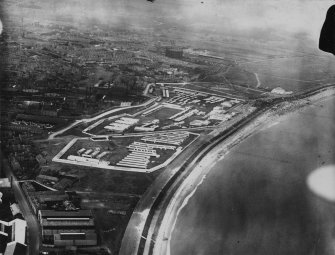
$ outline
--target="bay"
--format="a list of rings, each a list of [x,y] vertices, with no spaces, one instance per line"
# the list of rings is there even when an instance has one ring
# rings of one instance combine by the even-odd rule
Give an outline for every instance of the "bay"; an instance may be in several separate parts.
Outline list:
[[[335,205],[313,194],[307,187],[306,180],[309,174],[316,169],[323,166],[335,164],[335,98],[333,97],[326,101],[316,103],[298,112],[291,114],[277,124],[261,130],[244,141],[237,146],[213,167],[203,183],[199,187],[179,214],[176,225],[171,237],[171,254],[232,254],[236,255],[255,254],[260,255],[276,254],[313,255],[320,254],[325,255],[334,254],[335,241]]]

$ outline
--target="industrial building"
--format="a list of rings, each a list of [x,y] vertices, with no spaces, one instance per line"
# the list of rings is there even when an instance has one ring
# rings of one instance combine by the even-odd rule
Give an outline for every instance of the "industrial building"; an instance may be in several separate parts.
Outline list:
[[[11,187],[11,180],[8,178],[0,178],[0,188],[3,189],[10,189]]]
[[[134,129],[134,131],[147,132],[151,132],[156,130],[159,126],[160,125],[156,125],[161,121],[157,119],[154,119],[154,120],[150,122],[144,123],[140,126],[136,126]]]
[[[47,244],[51,244],[57,247],[72,246],[92,246],[97,245],[97,235],[95,229],[94,219],[90,210],[66,211],[44,210],[40,210],[38,214],[38,218],[41,226],[42,232],[43,243]]]
[[[15,219],[9,222],[4,221],[0,220],[0,254],[11,255],[18,255],[25,254],[27,249],[26,242],[26,233],[27,225],[26,221],[18,218]]]
[[[4,232],[0,231],[0,254],[3,254],[4,253],[7,246],[8,234]]]
[[[27,245],[19,242],[14,241],[9,243],[8,243],[4,253],[4,255],[22,255],[26,254],[27,250]]]
[[[26,229],[27,225],[26,221],[18,218],[8,222],[0,220],[0,232],[6,233],[8,237],[9,241],[14,241],[19,242],[24,244],[26,240]]]
[[[121,119],[116,120],[108,125],[104,127],[104,129],[118,133],[121,133],[128,129],[132,126],[138,123],[139,119],[130,118],[126,117],[119,118]]]
[[[159,143],[175,145],[180,145],[189,137],[189,133],[187,132],[169,132],[165,133],[161,133],[153,135],[149,135],[142,138],[141,137],[141,141],[148,142]]]
[[[130,154],[129,154],[117,163],[118,166],[122,166],[126,167],[137,168],[147,169],[148,166],[151,161],[150,158],[153,157],[159,158],[160,156],[156,151],[155,149],[170,150],[175,150],[176,146],[153,144],[138,142],[134,142],[128,146],[127,147],[130,152]]]
[[[183,56],[183,49],[177,48],[167,47],[165,50],[165,55],[168,57],[172,58],[181,59]]]
[[[110,162],[108,161],[96,159],[87,157],[83,157],[79,156],[70,155],[66,158],[69,160],[74,161],[81,163],[87,163],[89,165],[106,165],[106,166],[110,164]]]

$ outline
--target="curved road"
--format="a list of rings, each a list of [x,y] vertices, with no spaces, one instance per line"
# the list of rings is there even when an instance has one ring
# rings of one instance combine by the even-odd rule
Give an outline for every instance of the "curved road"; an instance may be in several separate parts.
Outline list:
[[[152,237],[157,233],[160,226],[160,221],[164,214],[166,208],[178,185],[176,183],[180,184],[187,176],[195,165],[212,149],[218,144],[224,141],[233,134],[238,132],[242,127],[246,126],[253,120],[278,103],[285,101],[292,101],[316,94],[329,87],[333,88],[335,84],[328,84],[322,87],[303,92],[302,93],[275,99],[265,108],[256,112],[250,116],[234,125],[218,137],[206,137],[200,138],[188,149],[168,167],[170,171],[164,171],[155,181],[152,185],[145,193],[139,202],[133,213],[129,222],[123,238],[119,254],[130,255],[152,254],[156,239]],[[185,171],[186,167],[189,170]]]
[[[122,107],[115,109],[110,110],[102,113],[98,115],[91,118],[88,118],[77,120],[68,126],[62,129],[51,134],[48,138],[48,140],[54,139],[56,136],[61,134],[65,132],[75,126],[81,123],[88,123],[94,121],[96,121],[111,114],[122,110],[136,108],[146,106],[155,101],[158,98],[153,98],[140,105],[124,107]]]
[[[179,157],[168,166],[168,171],[164,171],[155,181],[149,189],[145,193],[135,209],[125,232],[121,247],[119,254],[125,255],[136,254],[143,254],[145,248],[150,226],[154,217],[155,210],[159,209],[160,204],[169,191],[172,186],[177,187],[176,183],[180,183],[178,179],[182,180],[186,177],[185,173],[190,171],[194,164],[200,160],[212,147],[235,132],[243,125],[247,124],[252,119],[250,115],[248,118],[244,119],[225,132],[224,136],[221,136],[219,140],[215,143],[216,135],[211,135],[201,136],[196,140],[194,144],[185,150],[181,156]],[[147,243],[153,243],[156,241],[154,240]],[[153,239],[149,238],[148,241]]]

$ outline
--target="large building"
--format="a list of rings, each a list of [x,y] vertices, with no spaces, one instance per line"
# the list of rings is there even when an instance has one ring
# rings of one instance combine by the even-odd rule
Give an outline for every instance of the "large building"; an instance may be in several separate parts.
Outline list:
[[[6,233],[9,241],[14,241],[19,242],[24,244],[25,243],[26,235],[26,229],[27,225],[26,221],[18,218],[8,222],[0,220],[0,232]]]
[[[7,191],[5,190],[10,190],[11,186],[11,180],[7,178],[1,178],[0,179],[0,206],[2,203],[3,192]],[[0,169],[0,177],[1,177],[1,167]]]
[[[0,178],[0,189],[10,189],[11,187],[11,180],[8,178]]]
[[[27,248],[26,241],[26,235],[27,223],[23,220],[18,218],[8,222],[0,220],[0,254],[10,255],[13,254],[25,254]]]
[[[5,251],[7,245],[8,235],[7,233],[0,231],[0,254],[3,254]]]
[[[165,50],[165,55],[168,57],[172,58],[181,59],[183,56],[183,50],[179,48],[173,48],[167,47]]]
[[[95,229],[94,219],[90,210],[66,211],[44,210],[39,210],[38,217],[42,230],[43,243],[47,244],[51,244],[56,247],[77,246],[92,246],[97,245],[97,235]]]
[[[27,252],[27,246],[28,245],[17,242],[13,241],[13,242],[8,243],[6,249],[4,253],[4,255],[25,255]]]
[[[12,203],[10,197],[12,196],[11,183],[12,180],[7,178],[0,178],[0,242],[0,254],[9,255],[25,255],[27,250],[26,240],[26,236],[27,224],[25,220],[21,219],[22,215],[19,207],[16,203]]]

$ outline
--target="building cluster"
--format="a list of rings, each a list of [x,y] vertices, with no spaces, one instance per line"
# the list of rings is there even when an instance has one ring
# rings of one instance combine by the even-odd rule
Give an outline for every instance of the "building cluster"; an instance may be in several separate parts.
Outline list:
[[[31,136],[35,135],[39,135],[43,133],[43,130],[38,127],[30,125],[27,125],[19,123],[7,123],[3,125],[1,125],[1,127],[3,130],[7,130],[16,131],[22,133],[27,133],[31,134]]]
[[[88,166],[95,167],[93,166],[99,165],[103,166],[107,166],[111,163],[108,161],[95,158],[90,158],[81,156],[69,155],[67,158],[68,160],[73,161],[80,163],[82,163]]]
[[[188,118],[192,117],[194,115],[203,115],[205,114],[197,109],[186,108],[185,110],[181,112],[182,114],[175,115],[169,118],[176,122],[179,122],[183,121]]]
[[[21,211],[18,205],[15,200],[12,189],[11,182],[12,181],[7,178],[0,178],[0,250],[0,254],[9,255],[22,255],[26,254],[28,248],[27,243],[27,223],[24,219],[22,215]],[[0,177],[1,177],[1,170],[0,172]]]
[[[96,64],[111,64],[109,65],[127,64],[136,63],[135,56],[133,52],[115,49],[110,49],[103,47],[99,47],[91,48],[78,49],[74,52],[83,65]]]
[[[165,55],[168,57],[172,58],[181,59],[183,58],[183,49],[168,47],[167,47],[165,51]]]
[[[284,89],[280,87],[277,87],[271,90],[272,95],[273,94],[282,95],[289,95],[293,93],[292,91],[287,91]]]
[[[196,127],[208,126],[210,125],[210,121],[208,120],[201,120],[197,119],[195,120],[194,120],[189,123],[191,125],[189,126]]]
[[[59,171],[53,167],[48,164],[44,165],[42,165],[41,170],[35,179],[36,179],[36,185],[34,186],[41,185],[42,185],[49,188],[56,189],[62,191],[67,189],[72,188],[72,186],[82,178],[86,175],[83,173],[79,173],[76,171],[67,172],[63,171]],[[41,161],[45,160],[43,157]]]
[[[27,130],[32,133],[39,134],[43,133],[43,130],[46,129],[50,129],[54,127],[54,125],[47,123],[36,122],[30,121],[20,120],[20,118],[21,117],[17,116],[16,120],[11,122],[12,126],[15,126],[22,130],[25,130],[21,128],[28,127],[29,129]]]
[[[215,96],[212,96],[208,97],[204,99],[203,100],[208,103],[212,104],[215,103],[219,103],[224,101],[227,99],[220,97]]]
[[[185,121],[181,121],[179,122],[175,122],[171,124],[163,126],[162,129],[163,130],[168,130],[168,129],[177,127],[180,128],[186,128],[185,123]]]
[[[38,219],[41,227],[43,244],[47,244],[52,245],[55,247],[65,247],[74,246],[78,247],[83,246],[97,246],[97,237],[94,220],[92,214],[91,210],[73,210],[67,211],[45,210],[38,210]]]
[[[105,154],[106,156],[106,152],[101,152],[101,151],[100,147],[95,147],[97,148],[91,149],[82,148],[77,151],[78,156],[80,156],[88,158],[94,158],[101,159]]]
[[[29,39],[24,38],[16,44],[12,44],[8,47],[6,49],[11,58],[8,58],[8,67],[12,69],[9,70],[10,78],[13,84],[32,86],[36,84],[36,80],[44,80],[46,81],[51,78],[57,78],[58,82],[62,79],[71,80],[75,77],[78,78],[82,76],[77,66],[72,65],[61,55],[57,51],[57,49],[53,43],[45,43],[37,41],[31,44]],[[32,80],[28,79],[32,77],[37,77],[40,79]],[[57,81],[49,81],[54,84],[57,84]]]
[[[177,89],[174,89],[174,91],[176,94],[176,95],[167,101],[167,103],[183,105],[185,105],[188,103],[199,103],[200,101],[198,98],[198,97],[203,95],[202,93],[190,91]]]
[[[237,112],[233,112],[227,113],[227,112],[223,107],[217,106],[215,107],[214,107],[212,111],[207,114],[206,117],[208,117],[208,120],[212,120],[225,121],[229,120],[234,117],[234,116],[238,114]]]
[[[130,102],[124,104],[125,97],[131,95],[140,95],[146,84],[159,80],[170,82],[175,82],[189,80],[189,64],[180,60],[183,56],[183,50],[177,47],[164,48],[162,52],[147,50],[146,39],[136,36],[131,40],[132,34],[113,32],[102,29],[87,30],[80,27],[55,24],[48,22],[33,21],[28,34],[22,33],[22,29],[18,28],[16,20],[7,23],[8,37],[8,44],[1,53],[2,59],[7,59],[8,63],[6,69],[7,79],[2,87],[2,95],[7,96],[6,109],[3,113],[11,116],[11,120],[0,128],[11,130],[23,133],[29,133],[33,136],[42,136],[64,124],[60,122],[65,119],[74,119],[83,114],[89,115],[116,105],[129,105]],[[135,81],[134,89],[125,81],[124,76],[128,76]],[[112,41],[110,36],[120,33],[121,39]],[[162,89],[163,97],[169,98],[169,89]],[[142,126],[138,128],[145,131],[156,130],[152,127]],[[99,81],[108,86],[93,88]],[[33,105],[25,104],[33,101],[38,103]]]
[[[239,113],[237,112],[232,112],[231,109],[234,106],[238,105],[240,101],[236,99],[231,99],[223,97],[205,94],[205,93],[198,92],[181,89],[175,89],[176,95],[169,99],[167,102],[171,104],[177,104],[183,106],[187,104],[192,106],[186,106],[182,111],[177,113],[169,118],[170,119],[183,124],[185,119],[192,117],[194,115],[203,116],[203,119],[197,119],[190,121],[189,125],[192,126],[197,126],[197,127],[210,125],[211,121],[227,121]],[[201,106],[206,107],[205,111],[197,110]],[[193,108],[192,105],[196,105],[196,109]],[[213,107],[209,112],[207,109]],[[210,106],[214,104],[216,106]]]
[[[38,218],[41,228],[42,240],[43,244],[52,245],[55,247],[78,246],[93,246],[97,245],[97,236],[93,216],[91,210],[82,210],[80,207],[80,197],[74,192],[59,191],[48,188],[37,183],[33,183],[29,181],[22,182],[22,189],[26,196],[33,211]]]
[[[172,97],[162,102],[157,102],[150,107],[137,113],[136,118],[129,115],[126,117],[111,117],[108,120],[113,122],[107,122],[103,119],[96,122],[84,130],[84,133],[90,130],[95,129],[89,134],[103,134],[107,135],[109,131],[116,133],[134,132],[151,132],[159,130],[165,130],[177,127],[185,129],[187,128],[202,127],[212,125],[216,125],[222,121],[228,120],[235,116],[238,112],[232,113],[233,109],[241,105],[241,100],[211,94],[183,88],[174,88],[171,95]],[[169,91],[172,87],[165,87],[163,83],[159,83],[160,90]],[[155,85],[149,84],[146,89],[148,90]],[[105,128],[105,132],[100,129]]]
[[[103,166],[108,166],[110,163],[110,161],[104,159],[110,152],[105,150],[101,150],[101,148],[99,147],[93,147],[85,148],[87,147],[83,147],[76,151],[76,155],[71,154],[66,157],[68,160],[73,161],[89,166],[94,166],[98,165]],[[99,138],[95,138],[95,140],[106,140],[106,137],[101,137],[103,138],[97,137]]]
[[[103,128],[106,129],[106,130],[118,133],[122,133],[139,122],[139,119],[132,118],[126,117],[121,117]]]
[[[147,169],[152,157],[159,158],[160,156],[157,152],[156,148],[157,149],[164,150],[175,150],[177,146],[162,145],[158,144],[154,144],[139,142],[134,142],[128,146],[127,147],[130,152],[130,153],[116,164],[116,165],[126,167]]]
[[[6,129],[1,131],[2,144],[1,142],[3,152],[8,158],[9,163],[13,171],[17,177],[21,178],[25,177],[28,178],[35,175],[35,174],[39,169],[40,165],[36,158],[39,152],[30,140],[30,133],[20,132],[14,129],[10,130]]]
[[[165,98],[169,98],[170,97],[170,93],[168,88],[164,87],[162,87],[162,97]]]
[[[59,210],[63,210],[77,208],[76,206],[72,206],[75,200],[75,197],[71,196],[64,191],[57,191],[46,186],[37,183],[33,181],[25,181],[20,185],[23,191],[26,196],[31,208],[37,216],[38,210],[44,210],[50,208],[54,208]],[[74,201],[70,206],[64,204],[64,201]]]
[[[205,117],[207,117],[209,121],[210,120],[226,121],[229,120],[239,113],[234,111],[227,112],[227,109],[229,109],[234,106],[240,103],[240,101],[235,99],[231,100],[220,101],[218,102],[223,102],[218,106],[213,107],[212,111],[209,112]],[[217,101],[217,99],[213,99],[215,100],[216,103]]]
[[[6,74],[6,81],[2,95],[5,100],[6,109],[0,110],[9,120],[5,123],[1,123],[2,134],[1,145],[17,177],[24,179],[32,179],[36,177],[36,181],[23,181],[22,187],[32,209],[39,219],[43,243],[57,247],[74,246],[97,246],[98,238],[91,210],[82,210],[76,194],[64,191],[78,181],[78,176],[51,175],[39,169],[53,169],[54,165],[48,166],[48,157],[34,147],[29,141],[46,135],[80,116],[95,114],[114,106],[125,106],[135,105],[145,99],[139,96],[145,86],[158,80],[165,82],[183,82],[192,79],[191,74],[196,65],[186,62],[183,49],[176,47],[161,47],[161,51],[148,49],[148,40],[140,40],[136,35],[124,31],[112,32],[97,26],[89,28],[66,26],[66,18],[57,16],[55,20],[44,21],[47,25],[37,22],[23,32],[14,21],[8,28],[10,32],[8,44],[4,52],[0,52],[1,59],[7,59]],[[162,129],[177,126],[184,128],[191,126],[204,126],[210,124],[210,120],[228,119],[235,113],[226,113],[225,109],[235,105],[231,101],[199,92],[162,86],[161,89],[151,89],[152,96],[160,96],[161,100],[169,99],[170,107],[181,110],[170,118],[166,117],[168,112],[160,112],[160,107],[152,108],[142,114],[144,121],[128,117],[120,117],[103,128],[109,132],[122,133],[131,130],[142,132],[152,132],[166,124]],[[181,146],[191,140],[189,132],[167,132],[137,137],[133,143],[128,145],[128,153],[114,161],[109,155],[112,151],[83,144],[70,155],[66,154],[68,160],[94,167],[101,165],[107,166],[112,162],[119,166],[147,169],[155,163],[163,161],[170,155],[181,150]],[[15,245],[8,244],[6,248],[25,246],[23,239],[16,236],[14,229],[24,229],[18,218],[2,222],[1,233],[7,234],[7,240],[16,241]],[[116,177],[125,184],[111,185],[116,192],[139,190],[133,177],[128,178]],[[107,213],[125,216],[131,211],[128,207],[121,203],[111,208]],[[13,217],[21,214],[16,204],[11,204],[10,209]],[[218,104],[209,113],[205,115],[206,104]],[[213,74],[222,71],[224,67],[219,65],[211,70]],[[114,233],[110,235],[117,240],[121,239]],[[130,95],[135,97],[130,103]],[[13,20],[23,18],[15,16]],[[102,220],[96,224],[102,226]],[[22,9],[28,7],[21,4]],[[200,116],[207,117],[200,120]],[[62,24],[52,24],[58,22]]]
[[[96,99],[96,94],[79,103],[81,97],[85,95],[85,88],[94,85],[100,77],[97,74],[97,69],[101,64],[98,54],[94,54],[95,52],[100,53],[99,49],[91,48],[91,45],[86,49],[96,61],[86,59],[83,63],[77,63],[80,59],[81,54],[68,56],[67,45],[56,45],[56,43],[44,44],[40,47],[40,43],[36,43],[33,47],[14,46],[13,52],[8,53],[9,67],[7,72],[9,81],[2,88],[5,94],[11,94],[9,90],[15,90],[16,94],[11,96],[23,95],[26,98],[16,99],[16,112],[21,108],[17,105],[22,105],[22,101],[36,99],[36,96],[43,95],[43,91],[57,91],[65,100],[60,105],[55,104],[54,100],[45,96],[37,100],[42,104],[50,101],[54,104],[45,104],[38,109],[27,108],[23,110],[31,115],[56,117],[63,116],[73,116],[76,114],[86,114],[93,111],[95,107],[104,109],[104,105],[99,104]],[[110,62],[105,68],[103,78],[113,81],[123,72],[118,66],[111,68]],[[116,56],[123,64],[127,59],[131,60],[131,53],[121,51],[117,51]],[[76,90],[74,94],[77,99],[77,103],[72,105],[68,97],[71,93],[69,89]],[[73,48],[70,52],[76,52],[81,48]],[[132,90],[131,93],[136,93],[141,90]],[[20,56],[15,63],[16,55]],[[26,44],[25,39],[20,44]],[[60,48],[64,48],[64,52],[60,51]],[[141,79],[137,80],[139,85]]]
[[[154,120],[143,123],[141,126],[136,126],[134,129],[134,131],[145,132],[152,132],[156,130],[159,126],[160,120],[158,119],[154,119]]]
[[[8,222],[1,220],[0,221],[0,254],[9,255],[22,255],[26,254],[27,250],[26,237],[27,225],[26,221],[18,218]]]
[[[144,137],[140,139],[145,142],[160,143],[179,146],[189,137],[189,132],[163,132],[165,133],[161,133],[144,136]]]

